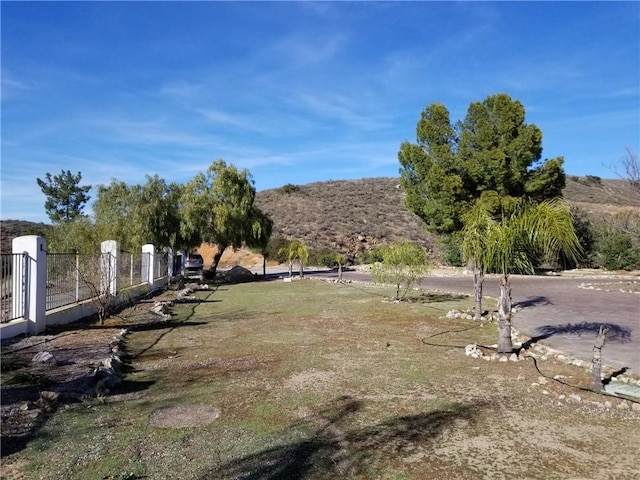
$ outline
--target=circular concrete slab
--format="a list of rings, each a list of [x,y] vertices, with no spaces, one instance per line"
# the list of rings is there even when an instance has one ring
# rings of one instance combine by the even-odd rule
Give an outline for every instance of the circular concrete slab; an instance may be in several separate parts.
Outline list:
[[[159,408],[152,413],[149,419],[149,424],[153,426],[164,428],[188,428],[202,426],[210,424],[218,418],[220,413],[217,408],[207,405],[178,405],[174,406]]]

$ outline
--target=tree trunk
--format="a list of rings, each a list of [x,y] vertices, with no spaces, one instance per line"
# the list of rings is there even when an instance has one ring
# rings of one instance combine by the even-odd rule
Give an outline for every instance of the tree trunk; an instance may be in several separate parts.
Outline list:
[[[592,369],[592,389],[595,391],[601,391],[603,388],[603,384],[601,376],[601,351],[604,346],[608,329],[601,325],[593,348]]]
[[[304,263],[302,259],[300,259],[300,278],[304,278]]]
[[[289,260],[289,275],[290,279],[292,277],[293,261],[291,260]]]
[[[212,275],[215,280],[218,265],[223,254],[226,248],[225,246],[217,245],[217,250],[213,258],[212,269]]]
[[[266,278],[266,265],[267,259],[266,255],[263,255],[263,278]]]
[[[482,292],[484,277],[484,272],[477,268],[474,268],[473,276],[474,280],[474,300],[475,304],[474,308],[475,310],[474,317],[476,320],[480,320],[483,312],[482,307]]]
[[[500,279],[500,293],[498,309],[498,328],[499,332],[498,353],[513,353],[513,346],[511,336],[511,288],[508,275],[503,275]]]
[[[338,267],[338,278],[339,282],[342,282],[342,263],[340,262],[338,262],[339,266]]]

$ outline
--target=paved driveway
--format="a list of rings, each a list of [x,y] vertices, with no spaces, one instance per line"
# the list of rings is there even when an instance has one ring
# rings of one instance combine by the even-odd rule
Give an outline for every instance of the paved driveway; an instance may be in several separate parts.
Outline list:
[[[595,290],[580,288],[585,283],[608,284],[621,280],[614,278],[575,278],[544,276],[511,276],[513,302],[523,307],[514,315],[514,325],[521,332],[530,337],[539,337],[539,342],[562,351],[571,356],[587,361],[591,360],[595,337],[601,324],[606,324],[609,328],[607,342],[603,350],[603,363],[616,368],[628,367],[635,375],[640,375],[640,294],[621,292],[618,287],[605,287],[613,290]],[[463,276],[432,276],[423,279],[422,286],[429,289],[473,295],[473,283],[471,275]],[[483,290],[485,296],[497,298],[499,291],[497,278],[492,276],[485,279]],[[367,274],[356,272],[345,272],[343,278],[364,281],[371,280]],[[484,308],[495,308],[495,301],[485,297]],[[318,272],[313,275],[336,277],[335,273]]]

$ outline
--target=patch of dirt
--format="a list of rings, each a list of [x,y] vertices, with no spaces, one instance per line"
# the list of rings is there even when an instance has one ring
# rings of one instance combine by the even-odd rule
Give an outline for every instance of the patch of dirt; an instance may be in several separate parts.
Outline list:
[[[185,428],[196,427],[210,424],[219,417],[220,411],[216,408],[209,405],[175,405],[177,406],[165,407],[155,410],[150,417],[149,424],[156,427],[165,428]]]
[[[262,267],[263,259],[262,255],[254,253],[250,250],[242,248],[237,250],[228,247],[223,254],[219,263],[219,268],[226,268],[240,265],[246,267]],[[210,268],[213,262],[213,258],[218,249],[215,245],[207,244],[202,244],[196,251],[203,256],[205,268]]]
[[[49,414],[62,405],[91,398],[96,396],[93,372],[103,359],[110,358],[113,339],[125,328],[132,329],[159,321],[158,314],[152,310],[157,302],[175,299],[176,291],[166,291],[152,298],[143,299],[137,304],[106,320],[103,325],[93,322],[82,321],[52,330],[43,335],[17,337],[2,342],[2,365],[0,415],[2,425],[0,441],[2,458],[21,450],[30,440]],[[38,365],[31,361],[38,352],[50,352],[57,361],[56,365]],[[48,404],[40,399],[42,391],[54,392],[58,394],[56,403]]]

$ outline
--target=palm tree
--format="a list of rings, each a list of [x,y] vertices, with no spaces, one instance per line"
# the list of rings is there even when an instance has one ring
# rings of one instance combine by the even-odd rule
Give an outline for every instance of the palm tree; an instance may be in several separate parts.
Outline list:
[[[278,254],[284,254],[288,260],[289,264],[289,277],[292,277],[293,261],[297,259],[300,261],[300,277],[304,279],[304,262],[307,261],[309,255],[308,250],[304,243],[296,241],[291,241],[287,246],[280,249]]]
[[[580,251],[580,245],[572,224],[572,216],[568,204],[561,199],[549,199],[537,204],[524,200],[517,201],[512,209],[505,209],[497,216],[492,215],[490,209],[482,202],[477,202],[465,218],[463,245],[463,255],[473,263],[481,280],[486,272],[496,272],[500,274],[500,290],[498,306],[499,353],[511,353],[513,349],[511,337],[511,287],[509,275],[514,272],[534,274],[532,253],[537,252],[550,256],[557,256],[561,251],[569,258],[576,259]],[[479,300],[476,291],[476,302],[481,301],[481,292]],[[476,304],[476,315],[480,308]]]

